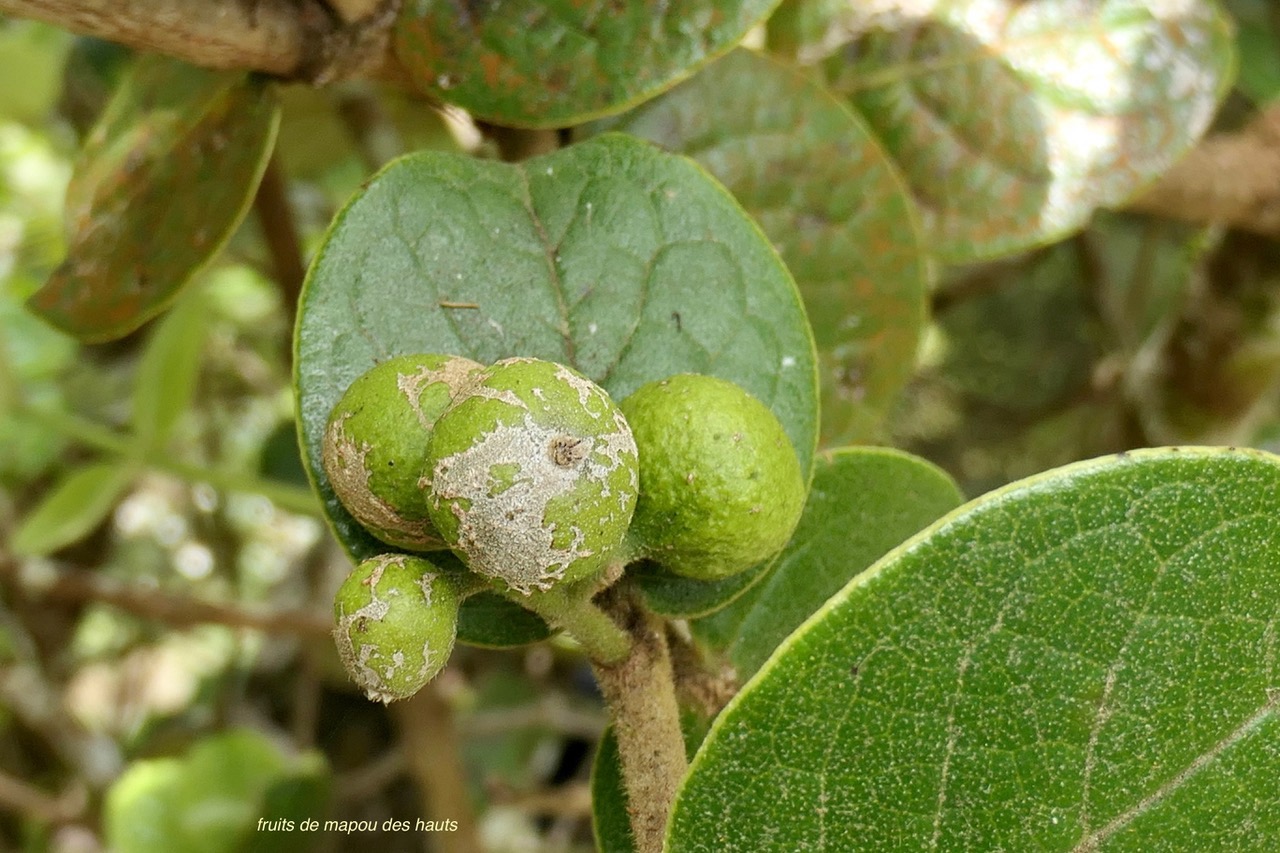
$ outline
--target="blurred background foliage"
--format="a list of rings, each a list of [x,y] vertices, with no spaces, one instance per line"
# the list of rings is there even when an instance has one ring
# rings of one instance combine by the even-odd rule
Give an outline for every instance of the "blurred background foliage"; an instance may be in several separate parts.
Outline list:
[[[173,311],[112,344],[83,345],[43,323],[22,306],[63,257],[62,200],[79,144],[129,57],[127,50],[29,22],[0,19],[0,130],[0,543],[0,850],[171,850],[164,839],[182,838],[189,850],[346,850],[356,835],[243,832],[257,816],[382,821],[434,816],[476,822],[463,829],[493,851],[592,850],[587,774],[606,716],[581,657],[560,640],[511,653],[462,648],[444,676],[401,712],[365,702],[342,673],[327,636],[328,602],[349,564],[325,529],[298,459],[290,389],[292,315],[298,284],[272,255],[268,193]],[[1074,237],[1016,257],[939,270],[915,376],[876,438],[931,459],[953,475],[969,497],[1059,464],[1133,447],[1181,443],[1241,444],[1280,450],[1280,244],[1258,235],[1123,212],[1100,214]],[[388,90],[347,82],[324,89],[283,86],[283,118],[274,160],[304,257],[309,257],[337,208],[373,171],[402,152],[424,148],[498,155],[473,125]],[[1280,8],[1266,0],[1233,0],[1241,71],[1218,125],[1236,128],[1280,93]],[[66,497],[23,544],[47,555],[20,559],[11,548],[20,521],[55,492]],[[421,835],[377,829],[357,838],[387,851],[424,849]],[[142,408],[163,425],[159,452],[140,451]]]

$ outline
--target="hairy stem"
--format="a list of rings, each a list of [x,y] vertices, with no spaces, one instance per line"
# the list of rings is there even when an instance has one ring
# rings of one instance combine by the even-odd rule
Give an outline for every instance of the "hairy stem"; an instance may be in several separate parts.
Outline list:
[[[673,670],[663,620],[645,609],[632,592],[624,587],[610,590],[605,596],[605,609],[625,627],[632,641],[630,652],[623,660],[611,664],[593,661],[593,668],[613,720],[628,800],[628,812],[638,853],[660,853],[676,792],[688,769],[675,692]]]

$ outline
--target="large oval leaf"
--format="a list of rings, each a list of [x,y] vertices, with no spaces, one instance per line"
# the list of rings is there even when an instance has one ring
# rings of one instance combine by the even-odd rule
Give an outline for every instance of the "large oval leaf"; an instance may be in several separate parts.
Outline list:
[[[626,136],[606,135],[522,164],[502,164],[438,152],[403,157],[376,176],[336,219],[309,273],[299,305],[295,364],[300,430],[306,463],[337,536],[356,559],[389,549],[366,534],[337,502],[320,464],[321,437],[327,416],[347,386],[375,363],[399,354],[432,351],[464,355],[486,364],[511,355],[538,356],[574,365],[620,400],[644,382],[682,372],[708,373],[736,382],[770,406],[785,426],[806,471],[811,464],[817,429],[816,366],[812,339],[796,287],[770,244],[725,191],[693,163]]]
[[[952,262],[1017,252],[1080,228],[1095,208],[1124,202],[1173,163],[1205,131],[1232,76],[1234,56],[1229,24],[1212,1],[1150,3],[1143,0],[920,0],[892,17],[873,17],[858,4],[845,4],[845,14],[827,33],[845,32],[844,43],[823,63],[832,88],[852,99],[902,168],[923,211],[926,232],[936,253]]]
[[[765,19],[778,0],[673,0],[659,6],[639,0],[553,0],[549,2],[460,3],[449,0],[412,0],[403,4],[394,35],[395,51],[417,87],[430,96],[463,107],[480,118],[516,127],[562,127],[621,110],[669,87],[741,40],[751,26]]]
[[[752,51],[737,49],[685,83],[623,117],[614,126],[694,158],[725,184],[774,242],[798,283],[814,326],[822,371],[824,445],[865,440],[911,374],[920,331],[924,321],[928,273],[914,206],[898,172],[860,118],[823,87],[795,69]]]
[[[894,551],[856,579],[790,637],[723,713],[698,754],[674,810],[668,844],[672,851],[851,850],[1271,851],[1280,846],[1280,685],[1274,654],[1280,598],[1280,458],[1254,451],[1173,448],[1084,462],[1014,484],[958,510]]]
[[[808,502],[797,530],[769,575],[723,609],[692,625],[699,637],[726,651],[740,678],[752,676],[779,643],[851,579],[897,545],[960,504],[963,499],[955,483],[944,471],[921,459],[889,448],[847,448],[819,457]]]
[[[88,342],[122,337],[167,307],[194,273],[219,250],[241,220],[253,198],[275,138],[279,112],[272,85],[247,75],[215,72],[156,56],[143,56],[122,83],[84,147],[67,195],[68,256],[29,302],[33,310],[58,327]]]

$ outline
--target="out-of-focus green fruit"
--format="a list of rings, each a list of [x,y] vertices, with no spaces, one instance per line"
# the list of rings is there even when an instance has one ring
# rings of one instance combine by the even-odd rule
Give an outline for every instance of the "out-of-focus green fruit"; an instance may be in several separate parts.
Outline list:
[[[731,576],[771,558],[786,545],[799,520],[806,498],[806,485],[796,453],[780,422],[767,407],[734,383],[705,375],[683,374],[645,384],[619,405],[635,435],[640,461],[640,492],[631,533],[646,555],[676,574],[711,581]]]
[[[341,503],[360,524],[381,541],[407,550],[428,551],[447,547],[429,521],[425,497],[420,487],[429,434],[437,418],[483,367],[475,362],[458,356],[419,354],[395,357],[372,368],[350,386],[330,415],[324,438],[322,457],[326,474]]]
[[[635,504],[638,480],[636,448],[627,422],[605,391],[576,371],[550,361],[512,357],[483,370],[478,380],[438,419],[428,447],[427,466],[430,517],[438,530],[474,572],[503,582],[521,594],[596,575],[614,557],[625,536]]]
[[[346,670],[371,700],[387,703],[414,695],[446,665],[455,641],[460,598],[454,581],[426,559],[403,554],[387,554],[365,560],[348,576],[335,595],[335,641]]]

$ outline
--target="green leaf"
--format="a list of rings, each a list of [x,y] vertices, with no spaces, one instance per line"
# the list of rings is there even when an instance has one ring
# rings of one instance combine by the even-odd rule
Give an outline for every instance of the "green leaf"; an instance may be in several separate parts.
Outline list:
[[[590,787],[592,798],[592,828],[599,853],[635,853],[635,843],[627,810],[629,801],[624,782],[615,728],[611,724],[604,732],[598,743],[591,771]],[[681,725],[687,755],[692,756],[707,733],[709,723],[696,712],[686,710],[681,713]]]
[[[878,20],[851,3],[835,30],[860,34],[829,53],[823,65],[833,89],[850,97],[903,170],[923,213],[925,232],[939,257],[954,262],[1012,253],[1053,240],[1084,225],[1094,208],[1121,205],[1183,154],[1207,128],[1234,72],[1234,51],[1229,23],[1214,2],[1147,3],[1140,0],[1093,0],[1087,3],[1064,3],[1047,0],[926,0],[911,4],[912,15]]]
[[[258,818],[317,817],[327,786],[327,769],[320,755],[312,753],[294,758],[284,756],[265,736],[250,730],[235,730],[205,737],[184,757],[135,761],[107,793],[104,814],[105,833],[109,848],[120,853],[165,853],[179,849],[191,853],[230,853],[243,849],[288,849],[272,843],[257,847],[257,830]]]
[[[635,841],[628,814],[628,799],[622,776],[620,755],[614,730],[611,725],[605,732],[598,743],[592,767],[590,782],[592,810],[592,828],[599,853],[635,853]]]
[[[727,652],[740,678],[746,679],[756,672],[776,647],[797,627],[849,581],[897,545],[964,501],[954,482],[946,473],[920,458],[888,448],[847,448],[820,456],[804,514],[794,536],[768,576],[722,610],[693,624],[695,634]]]
[[[153,331],[134,376],[132,423],[135,439],[143,455],[162,448],[179,416],[188,408],[195,393],[207,323],[207,305],[200,292],[194,290],[185,295]]]
[[[255,77],[204,70],[158,56],[143,56],[126,77],[85,144],[67,193],[68,256],[28,304],[52,324],[87,342],[123,337],[166,308],[194,273],[219,250],[247,212],[271,151],[279,119],[273,86]]]
[[[778,0],[682,0],[659,7],[637,0],[614,2],[558,0],[551,2],[461,3],[438,0],[412,0],[403,4],[394,35],[395,52],[416,86],[428,96],[463,107],[477,117],[504,125],[520,127],[563,127],[619,111],[663,91],[737,43],[753,25],[765,19]]]
[[[352,381],[377,362],[402,353],[431,352],[464,355],[486,364],[513,355],[541,357],[573,365],[620,400],[644,382],[682,372],[706,373],[736,382],[770,406],[783,424],[806,471],[811,464],[817,431],[816,369],[812,338],[795,284],[765,238],[729,195],[694,163],[628,137],[607,134],[519,165],[505,164],[434,152],[405,156],[374,177],[336,219],[316,259],[302,294],[296,333],[295,381],[304,458],[336,535],[356,560],[389,550],[355,523],[336,500],[321,466],[322,434],[329,412]]]
[[[1233,0],[1228,6],[1236,25],[1236,44],[1240,60],[1238,88],[1258,105],[1265,104],[1280,95],[1280,34],[1271,4],[1268,0]]]
[[[1013,484],[957,510],[895,550],[849,584],[788,639],[718,719],[694,762],[674,808],[668,847],[671,851],[846,850],[999,850],[1270,851],[1280,846],[1280,694],[1274,652],[1280,597],[1277,556],[1280,539],[1280,459],[1257,451],[1174,447],[1083,462]]]
[[[309,819],[321,819],[325,813],[332,787],[332,778],[323,755],[319,753],[309,753],[299,757],[297,764],[289,773],[270,783],[262,796],[259,818],[274,826],[293,826],[293,831],[258,831],[257,821],[243,828],[239,837],[242,841],[234,848],[241,853],[306,853],[315,849],[316,844],[314,832],[299,830],[303,821]]]
[[[73,41],[65,31],[41,23],[14,19],[0,25],[0,80],[11,81],[0,89],[0,123],[13,121],[37,126],[48,120],[50,112],[56,101],[63,62]]]
[[[554,632],[540,617],[495,592],[483,592],[466,599],[459,611],[457,641],[469,645],[490,648],[512,648],[549,638]]]
[[[824,88],[797,70],[749,50],[736,50],[670,92],[624,116],[614,126],[694,158],[726,185],[772,240],[797,281],[813,324],[821,363],[824,445],[867,439],[911,374],[920,332],[925,319],[928,273],[914,205],[899,174],[862,120]]]
[[[774,563],[770,560],[739,574],[715,581],[699,581],[676,575],[649,561],[643,561],[627,568],[627,574],[635,579],[643,593],[648,607],[655,612],[671,618],[694,618],[708,615],[729,604],[760,580]]]
[[[47,554],[78,540],[96,527],[113,508],[136,474],[135,467],[122,461],[95,463],[76,470],[61,481],[23,521],[14,535],[12,546],[14,553],[23,556],[37,556]]]

